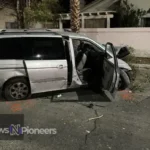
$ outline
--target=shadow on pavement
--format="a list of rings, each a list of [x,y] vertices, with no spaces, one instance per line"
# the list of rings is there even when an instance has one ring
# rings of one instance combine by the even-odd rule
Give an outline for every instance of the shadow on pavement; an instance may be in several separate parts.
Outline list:
[[[44,99],[42,100],[49,99],[50,99],[51,102],[110,102],[110,100],[104,96],[103,92],[99,92],[99,94],[97,94],[91,91],[91,90],[84,89],[80,89],[75,91],[73,90],[71,90],[67,92],[60,91],[58,92],[49,92],[36,94],[32,95],[29,99],[26,100],[39,100]],[[6,102],[6,100],[2,97],[0,97],[0,102]],[[56,96],[58,95],[61,94],[63,95],[59,98]],[[10,100],[7,101],[11,102]],[[20,101],[19,99],[18,101]],[[17,100],[16,101],[17,103]]]
[[[32,96],[33,99],[36,98],[50,99],[51,102],[56,102],[54,103],[61,102],[110,102],[110,100],[104,96],[103,92],[101,92],[98,94],[95,93],[90,90],[83,90],[79,89],[81,90],[76,90],[76,92],[68,92],[52,93],[51,92],[38,94]],[[57,96],[58,94],[62,94],[62,95],[59,99]]]

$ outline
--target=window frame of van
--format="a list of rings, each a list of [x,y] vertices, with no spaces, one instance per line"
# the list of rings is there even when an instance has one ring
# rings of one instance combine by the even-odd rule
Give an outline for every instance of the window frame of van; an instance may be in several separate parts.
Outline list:
[[[83,40],[84,42],[84,40],[89,42],[95,45],[99,50],[96,52],[101,52],[105,53],[105,50],[100,44],[93,40],[87,37],[78,36],[80,37],[76,36],[71,36],[72,41],[74,39],[77,40]],[[113,58],[113,54],[112,54],[108,51],[107,50],[108,58]],[[73,43],[74,42],[72,42],[72,43]]]
[[[29,35],[31,34],[23,35],[25,34],[14,35],[13,33],[9,33],[9,35],[5,34],[7,35],[0,35],[0,40],[3,39],[9,39],[13,38],[11,39],[20,38],[61,38],[63,43],[63,39],[61,35],[43,35],[45,34],[41,35],[38,35],[38,32],[36,36],[36,34],[33,34]],[[19,59],[1,59],[0,57],[0,60],[29,60],[27,59],[26,59],[23,57]],[[40,60],[38,59],[30,59],[33,60]],[[43,59],[46,60],[53,60],[51,59]],[[65,48],[63,49],[64,51],[65,54]],[[23,49],[23,47],[21,51],[25,50]],[[66,59],[66,54],[65,57],[64,59]],[[58,59],[53,59],[56,60]]]
[[[62,38],[58,38],[60,40],[58,41],[62,43],[57,43],[62,45],[59,47],[61,49],[58,51],[56,51],[56,54],[53,48],[56,48],[54,47],[58,45],[55,43],[55,45],[52,44],[52,49],[56,56],[56,57],[52,58],[52,56],[50,59],[50,55],[49,57],[48,55],[46,59],[43,55],[42,59],[38,58],[40,59],[36,58],[35,59],[31,57],[35,56],[34,55],[30,57],[32,58],[30,59],[28,57],[24,59],[26,60],[66,60],[66,55],[65,48],[63,43],[63,39]],[[39,37],[37,39],[38,40],[41,42],[47,41],[46,42],[50,41],[51,43],[51,40],[56,40],[55,42],[57,41],[55,37],[41,37],[43,38]],[[30,42],[30,39],[32,44],[34,44],[32,42],[37,40],[36,39],[36,37],[26,37],[28,38],[24,37],[23,36],[24,39],[22,40],[29,40]],[[64,54],[62,56],[64,57],[60,58],[62,57],[58,58],[60,57],[57,58],[57,54],[58,52],[62,52]],[[25,46],[27,41],[23,41],[26,42],[22,44],[25,44]],[[36,50],[33,52],[31,53],[36,53]],[[45,40],[42,40],[43,39]],[[53,44],[53,41],[52,42]],[[24,46],[23,47],[24,49]],[[42,48],[41,49],[42,51]],[[46,54],[46,51],[45,52]]]

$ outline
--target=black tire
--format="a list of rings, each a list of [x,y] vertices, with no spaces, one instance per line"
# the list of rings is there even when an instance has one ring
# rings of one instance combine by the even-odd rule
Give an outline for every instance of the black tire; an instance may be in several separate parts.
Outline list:
[[[123,70],[120,70],[120,77],[119,90],[124,90],[128,88],[130,88],[130,84],[131,84],[130,78],[127,73]]]
[[[11,80],[10,80],[7,82],[6,83],[4,86],[3,93],[5,99],[9,101],[22,100],[24,100],[28,98],[30,94],[30,86],[28,80],[24,78],[16,78]]]

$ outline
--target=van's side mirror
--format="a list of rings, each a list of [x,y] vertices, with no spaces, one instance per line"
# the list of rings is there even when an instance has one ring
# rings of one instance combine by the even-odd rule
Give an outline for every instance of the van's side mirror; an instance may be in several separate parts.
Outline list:
[[[105,48],[105,57],[108,58],[108,52],[112,53],[113,55],[114,51],[114,47],[112,43],[106,43]]]

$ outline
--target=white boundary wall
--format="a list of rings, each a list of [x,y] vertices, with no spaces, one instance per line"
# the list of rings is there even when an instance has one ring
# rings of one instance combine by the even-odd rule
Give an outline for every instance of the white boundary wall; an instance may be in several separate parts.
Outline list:
[[[95,40],[102,43],[111,42],[115,45],[118,46],[123,45],[127,45],[133,47],[135,50],[135,55],[139,57],[150,57],[150,28],[112,28],[108,29],[106,28],[104,29],[81,29],[81,33],[82,33]]]
[[[115,45],[117,46],[126,45],[133,47],[135,50],[135,55],[139,57],[150,57],[150,28],[100,28],[98,29],[80,29],[80,33],[85,35],[97,41],[98,42],[102,43],[111,42]]]

